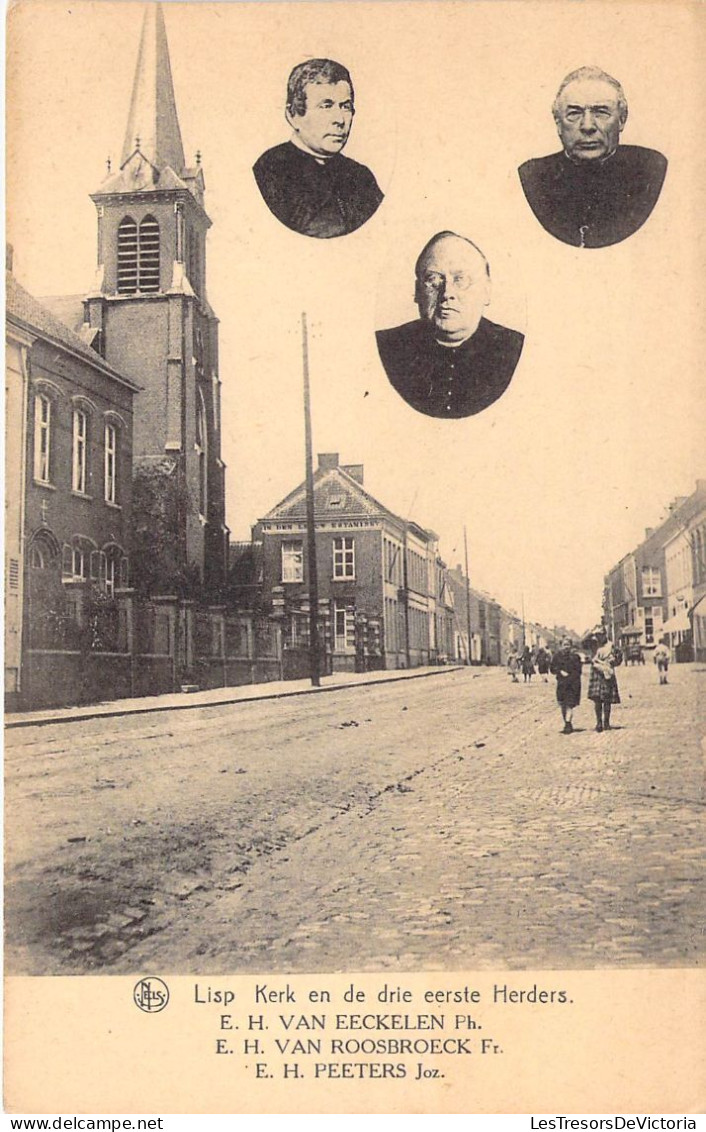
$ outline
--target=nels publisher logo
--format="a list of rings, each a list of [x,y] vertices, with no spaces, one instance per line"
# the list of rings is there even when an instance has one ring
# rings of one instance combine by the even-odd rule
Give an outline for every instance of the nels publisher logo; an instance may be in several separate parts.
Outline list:
[[[167,985],[161,979],[154,977],[148,977],[138,981],[133,990],[133,998],[136,1005],[144,1012],[153,1013],[159,1012],[167,1006],[169,999],[169,991]]]

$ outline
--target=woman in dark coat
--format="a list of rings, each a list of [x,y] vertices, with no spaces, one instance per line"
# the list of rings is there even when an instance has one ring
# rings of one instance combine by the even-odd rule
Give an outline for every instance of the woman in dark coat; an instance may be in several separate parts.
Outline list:
[[[525,646],[521,658],[521,666],[525,683],[526,682],[531,681],[531,677],[534,673],[534,664],[529,646]]]
[[[540,647],[537,652],[536,657],[537,670],[543,678],[544,682],[547,682],[547,674],[550,669],[550,658],[548,653],[544,647]]]
[[[560,706],[564,723],[563,734],[569,734],[573,731],[572,718],[574,708],[579,705],[581,694],[581,658],[573,648],[570,638],[564,637],[561,647],[554,655],[551,662],[551,672],[557,677],[557,700]]]
[[[588,698],[594,701],[596,720],[596,732],[602,732],[611,728],[610,719],[612,704],[621,703],[615,672],[615,668],[622,663],[622,654],[608,639],[605,630],[596,633],[597,649],[592,659],[588,693]]]

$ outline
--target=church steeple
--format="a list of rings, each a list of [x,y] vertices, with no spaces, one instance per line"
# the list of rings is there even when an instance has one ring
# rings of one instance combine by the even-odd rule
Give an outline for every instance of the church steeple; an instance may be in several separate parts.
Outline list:
[[[180,178],[185,168],[185,159],[176,105],[162,5],[158,2],[149,2],[145,8],[138,57],[126,130],[120,164],[122,168],[137,149],[160,173],[168,165]]]
[[[177,570],[196,569],[205,586],[218,590],[225,576],[227,553],[225,513],[224,465],[220,456],[220,382],[218,376],[218,321],[206,297],[206,235],[211,223],[204,207],[204,177],[200,159],[186,168],[176,106],[162,6],[154,0],[145,5],[138,57],[120,167],[110,170],[92,197],[98,213],[97,267],[95,288],[85,301],[85,321],[98,336],[105,359],[142,386],[133,432],[133,461],[136,499],[144,494],[145,531],[168,515],[167,526],[177,540],[172,555]],[[153,486],[163,504],[162,519],[150,512]],[[167,578],[158,584],[173,587],[173,581]]]

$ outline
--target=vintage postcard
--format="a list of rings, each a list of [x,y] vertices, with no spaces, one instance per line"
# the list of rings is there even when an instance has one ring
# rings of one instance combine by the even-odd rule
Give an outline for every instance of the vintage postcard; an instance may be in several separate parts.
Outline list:
[[[703,4],[551,0],[229,3],[20,0],[7,9],[5,824],[5,1107],[11,1113],[669,1113],[672,1128],[690,1129],[703,1105],[703,709],[706,673],[706,497],[703,268],[706,191]]]

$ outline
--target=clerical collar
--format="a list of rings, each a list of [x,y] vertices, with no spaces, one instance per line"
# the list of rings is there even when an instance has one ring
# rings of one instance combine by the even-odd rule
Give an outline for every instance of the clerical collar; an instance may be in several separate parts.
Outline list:
[[[314,151],[303,142],[297,133],[294,130],[290,139],[292,144],[303,152],[312,157],[318,164],[323,165],[327,163],[336,154],[322,155]]]
[[[589,169],[602,168],[614,157],[618,150],[617,145],[615,149],[599,161],[587,161],[579,159],[575,161],[564,149],[563,155],[574,168],[587,168]]]
[[[439,339],[435,337],[435,343],[446,349],[454,349],[458,348],[468,341],[472,334],[462,340],[453,342],[445,341]]]

